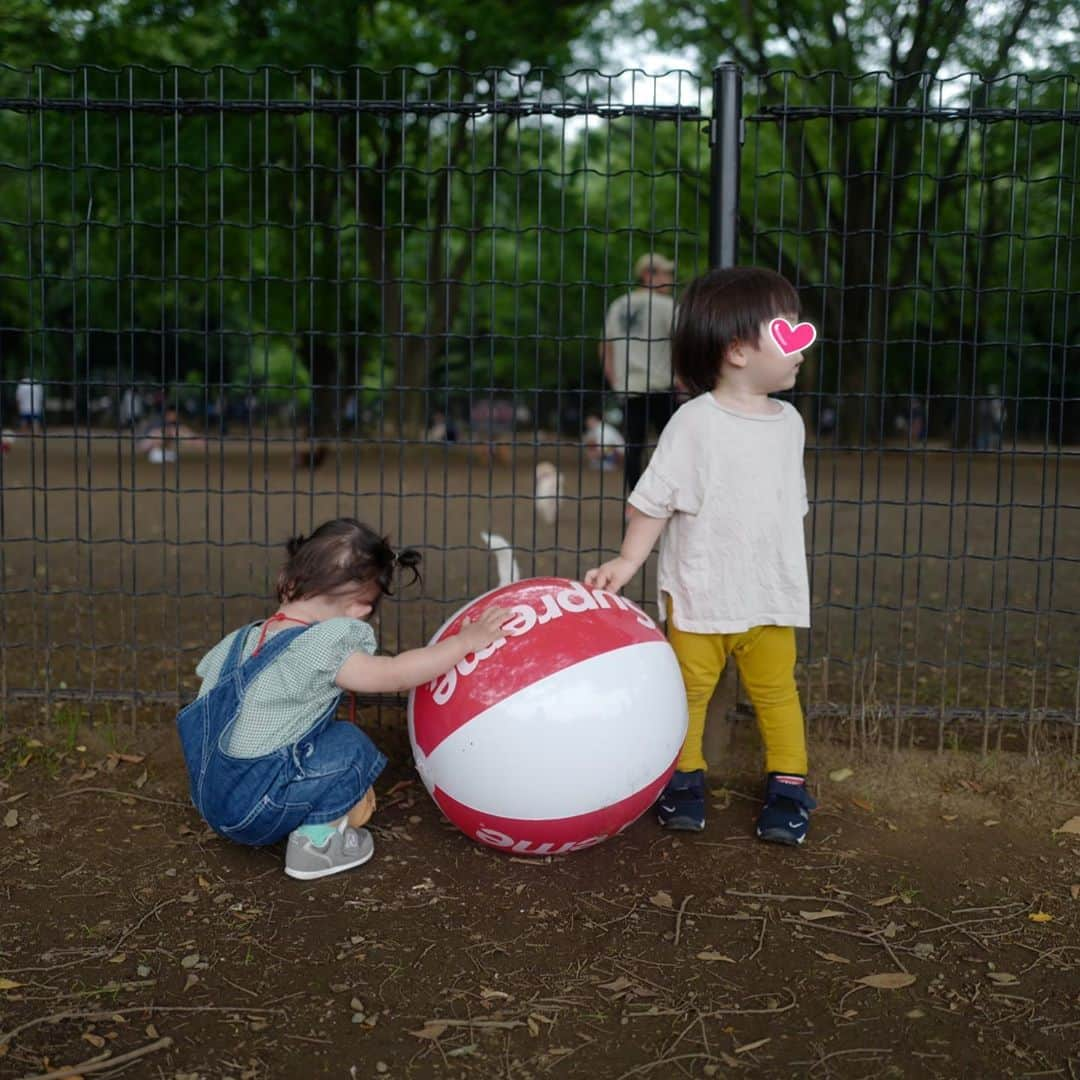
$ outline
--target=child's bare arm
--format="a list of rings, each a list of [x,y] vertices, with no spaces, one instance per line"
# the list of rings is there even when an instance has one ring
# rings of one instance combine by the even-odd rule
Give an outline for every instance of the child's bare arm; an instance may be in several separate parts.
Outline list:
[[[629,581],[648,557],[664,529],[668,519],[651,517],[631,507],[631,514],[619,556],[586,573],[585,584],[590,586],[617,592]]]
[[[361,651],[348,657],[339,670],[335,682],[344,691],[375,693],[389,693],[409,690],[441,675],[469,654],[485,647],[500,637],[500,627],[510,618],[511,612],[501,608],[493,608],[486,611],[476,620],[465,624],[459,633],[430,646],[409,650],[392,657],[370,655]]]

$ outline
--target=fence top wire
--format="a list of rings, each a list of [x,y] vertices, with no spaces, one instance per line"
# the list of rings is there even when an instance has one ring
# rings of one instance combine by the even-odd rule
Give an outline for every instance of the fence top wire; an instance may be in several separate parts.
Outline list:
[[[781,77],[798,81],[811,83],[822,80],[842,81],[853,85],[862,82],[888,80],[895,83],[911,84],[921,82],[928,86],[946,87],[950,84],[976,81],[984,87],[1003,85],[1009,82],[1024,83],[1035,86],[1058,81],[1080,85],[1080,76],[1067,72],[1052,72],[1042,75],[1033,75],[1028,72],[1009,72],[994,76],[988,76],[976,71],[965,71],[946,76],[924,69],[900,74],[883,69],[875,69],[865,72],[851,73],[835,68],[825,68],[809,73],[798,71],[792,68],[777,68],[767,70],[754,76],[760,81],[767,81]]]
[[[584,103],[507,101],[473,102],[421,101],[389,101],[378,99],[316,99],[309,101],[270,100],[260,101],[249,100],[133,99],[45,98],[35,99],[0,97],[0,109],[23,113],[46,112],[139,112],[165,114],[270,113],[301,115],[312,113],[347,115],[357,112],[376,115],[401,115],[434,116],[451,114],[471,117],[500,116],[518,117],[551,116],[561,119],[585,116],[616,119],[630,116],[659,121],[693,121],[706,119],[697,106],[665,105],[605,105]]]
[[[871,119],[899,119],[946,121],[973,121],[986,124],[1011,121],[1035,124],[1049,122],[1080,123],[1080,109],[1055,109],[978,107],[973,105],[955,107],[921,108],[914,106],[839,106],[835,105],[805,106],[764,106],[746,119],[758,122],[775,121],[794,122],[826,118],[835,121]]]
[[[883,70],[851,74],[832,68],[808,74],[786,68],[767,71],[755,77],[759,101],[747,119],[756,122],[796,122],[826,118],[835,122],[869,119],[896,119],[975,122],[986,124],[1014,121],[1034,124],[1049,122],[1080,123],[1080,77],[1066,72],[1038,75],[1016,72],[990,77],[971,71],[943,77],[927,71],[897,74]],[[788,99],[794,87],[819,87],[824,82],[830,87],[829,100],[795,103]],[[1060,85],[1060,102],[1052,107],[1046,99],[1046,89],[1054,84]],[[870,91],[877,96],[892,96],[892,101],[858,101]],[[1041,93],[1038,105],[1023,103],[1025,94]],[[760,98],[780,94],[784,100],[766,103]],[[1013,100],[992,102],[991,96],[1001,97],[1003,92]],[[844,88],[837,92],[831,89],[839,84]]]
[[[504,76],[522,80],[554,79],[565,80],[584,76],[614,81],[627,76],[640,76],[647,79],[657,79],[675,75],[684,75],[696,81],[699,75],[689,68],[672,68],[651,72],[639,67],[626,67],[610,72],[588,67],[577,68],[562,72],[540,66],[517,71],[511,68],[495,67],[468,69],[452,65],[397,65],[389,69],[379,69],[364,65],[351,65],[345,68],[333,68],[323,65],[311,64],[293,68],[280,65],[259,65],[250,69],[230,64],[220,64],[205,68],[188,65],[169,65],[159,68],[138,64],[130,64],[117,67],[89,64],[67,67],[46,62],[39,62],[29,66],[19,66],[0,62],[0,72],[28,75],[45,70],[64,75],[75,75],[89,70],[108,75],[120,75],[135,71],[157,76],[185,73],[206,76],[229,72],[247,77],[263,74],[277,74],[292,77],[315,74],[338,77],[364,74],[382,78],[411,74],[432,78],[454,75],[476,79]]]
[[[21,92],[0,93],[0,109],[18,112],[103,112],[130,111],[168,114],[245,113],[281,113],[294,116],[309,113],[437,116],[441,115],[575,118],[589,115],[611,120],[629,116],[660,121],[693,121],[703,119],[699,103],[683,104],[684,91],[691,90],[700,97],[701,80],[691,70],[674,68],[650,74],[639,68],[624,68],[610,74],[584,67],[560,74],[542,67],[520,72],[496,67],[477,72],[455,67],[414,66],[380,70],[359,65],[340,70],[310,65],[295,69],[270,65],[247,69],[227,64],[205,69],[175,65],[164,69],[132,64],[119,69],[87,64],[73,69],[45,63],[24,67],[0,64],[0,74],[38,82]],[[46,93],[42,77],[83,78],[83,87],[66,94]],[[105,95],[92,91],[87,74],[118,80],[111,93]],[[657,101],[657,86],[677,78],[679,90],[674,101]],[[248,93],[224,93],[226,79],[234,75],[249,80]],[[161,81],[156,93],[135,93],[135,79],[147,77]],[[182,94],[179,80],[195,76],[205,83],[195,94]],[[293,79],[291,93],[274,92],[273,79]],[[126,77],[129,91],[125,95],[118,84]],[[639,85],[642,80],[654,88],[651,95]],[[370,80],[379,83],[376,93],[370,93]],[[369,93],[360,91],[364,80],[369,80]],[[211,84],[216,78],[220,92],[214,95]]]
[[[386,71],[357,64],[348,68],[217,65],[207,68],[178,65],[159,68],[135,64],[117,68],[89,64],[72,68],[46,63],[23,67],[0,63],[0,74],[39,80],[36,92],[0,94],[0,109],[20,113],[65,112],[132,112],[188,115],[273,113],[287,115],[360,113],[379,116],[551,117],[559,119],[593,116],[608,120],[630,117],[660,122],[693,122],[708,119],[701,103],[640,101],[635,82],[640,78],[656,86],[673,76],[689,84],[703,93],[700,77],[688,69],[672,68],[650,73],[641,68],[624,68],[608,73],[589,67],[560,73],[547,68],[470,70],[451,66],[398,66]],[[973,122],[1080,123],[1080,107],[1069,107],[1069,96],[1075,89],[1080,106],[1080,77],[1065,72],[1040,75],[1013,73],[990,77],[972,71],[942,77],[926,70],[899,75],[883,70],[852,74],[831,68],[809,74],[782,67],[755,75],[760,94],[779,88],[785,100],[759,104],[745,119],[756,122],[801,122],[827,118],[836,123],[874,118]],[[815,102],[799,104],[786,100],[791,85],[811,86],[824,82],[846,84],[848,97],[869,84],[915,100],[897,103]],[[93,94],[85,81],[82,93],[44,94],[40,79],[43,74],[73,78],[92,74],[130,81],[127,96]],[[184,95],[176,83],[183,75],[209,80],[235,76],[264,82],[263,94],[254,85],[246,96],[197,94]],[[1060,105],[1022,105],[1021,87],[1044,88],[1054,82],[1062,86]],[[131,79],[137,75],[162,80],[159,94],[135,94]],[[290,96],[271,95],[271,78],[295,79],[297,92]],[[1015,98],[1008,104],[979,103],[978,98],[1011,86]],[[362,78],[383,80],[383,93],[376,97],[358,92]],[[317,81],[352,79],[357,93],[348,96]],[[422,87],[403,82],[399,93],[390,92],[393,79],[423,79]],[[946,104],[945,97],[967,85],[966,100]],[[472,88],[453,88],[453,79],[472,81]],[[634,81],[628,92],[616,84],[628,78]],[[591,84],[594,79],[607,86],[605,91]],[[170,78],[175,83],[171,94],[165,84]],[[440,80],[447,80],[447,86],[433,91]]]

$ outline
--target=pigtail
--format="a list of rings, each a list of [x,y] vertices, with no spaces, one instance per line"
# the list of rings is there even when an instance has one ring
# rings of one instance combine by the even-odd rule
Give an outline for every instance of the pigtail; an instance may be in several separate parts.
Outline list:
[[[418,583],[422,584],[422,576],[419,570],[419,566],[422,560],[421,552],[413,548],[405,548],[396,553],[394,563],[399,574],[404,571],[410,571],[413,577],[405,584],[410,585]]]

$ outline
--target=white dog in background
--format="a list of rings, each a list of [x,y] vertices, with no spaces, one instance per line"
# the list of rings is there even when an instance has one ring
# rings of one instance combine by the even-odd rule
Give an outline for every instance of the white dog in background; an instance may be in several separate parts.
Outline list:
[[[541,462],[536,466],[534,495],[537,515],[547,526],[555,523],[564,492],[562,475],[553,463]],[[521,580],[522,574],[511,545],[502,535],[488,532],[480,532],[481,538],[494,555],[499,587]]]
[[[511,547],[506,539],[498,534],[481,532],[480,536],[494,554],[499,587],[521,580],[522,576],[520,569]]]
[[[553,525],[557,517],[564,492],[563,476],[552,462],[540,462],[535,469],[535,498],[537,515],[546,525]]]

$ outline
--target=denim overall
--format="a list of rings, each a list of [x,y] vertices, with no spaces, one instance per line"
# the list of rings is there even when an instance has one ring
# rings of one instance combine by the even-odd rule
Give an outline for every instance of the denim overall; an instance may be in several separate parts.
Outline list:
[[[258,674],[277,659],[293,641],[310,627],[289,628],[271,636],[248,660],[242,660],[243,648],[253,623],[237,632],[215,687],[179,711],[177,725],[190,780],[191,797],[198,812],[217,833],[237,843],[254,846],[273,844],[302,824],[326,823],[343,817],[365,794],[386,764],[386,758],[363,732],[352,724],[334,720],[340,694],[298,741],[257,757],[235,757],[225,751],[231,729],[239,715],[247,689]]]

